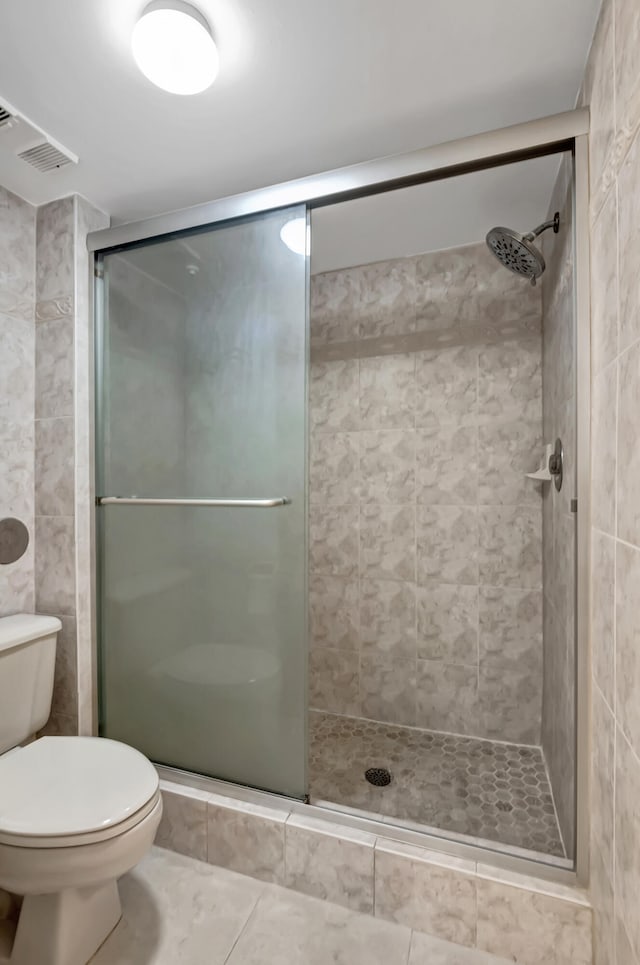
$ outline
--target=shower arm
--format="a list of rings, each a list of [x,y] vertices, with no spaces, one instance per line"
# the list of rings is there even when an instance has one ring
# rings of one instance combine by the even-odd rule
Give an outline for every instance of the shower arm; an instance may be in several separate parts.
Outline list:
[[[552,228],[555,234],[559,233],[560,219],[559,211],[558,213],[557,211],[552,219],[543,223],[523,237],[528,241],[532,241],[545,231]]]

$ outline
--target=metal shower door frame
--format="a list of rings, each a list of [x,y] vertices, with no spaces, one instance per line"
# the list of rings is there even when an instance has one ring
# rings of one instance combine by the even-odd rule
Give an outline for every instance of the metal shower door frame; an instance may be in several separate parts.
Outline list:
[[[575,872],[527,859],[483,849],[484,860],[503,868],[569,884],[587,884],[589,871],[590,575],[590,289],[588,152],[589,110],[582,108],[406,153],[370,161],[217,200],[142,220],[92,232],[87,238],[87,248],[98,258],[109,250],[174,233],[303,203],[311,209],[556,153],[571,151],[574,159],[574,222],[577,430],[577,496],[578,500],[576,566],[576,847]],[[428,848],[477,859],[479,848],[427,833],[421,836]],[[97,719],[96,640],[95,623],[96,601],[94,592],[92,653],[91,660],[94,669],[92,717],[94,733]],[[83,535],[92,542],[95,567],[95,533]],[[328,811],[334,824],[340,820],[339,812]],[[381,833],[388,833],[389,825],[381,826]]]

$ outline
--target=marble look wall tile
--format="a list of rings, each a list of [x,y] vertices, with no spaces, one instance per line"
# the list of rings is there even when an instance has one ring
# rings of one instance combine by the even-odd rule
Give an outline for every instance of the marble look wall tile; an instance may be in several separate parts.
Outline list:
[[[614,672],[615,654],[614,631],[615,593],[615,544],[614,539],[593,529],[592,534],[592,555],[591,559],[592,573],[591,615],[592,671],[595,680],[610,706],[614,706]]]
[[[4,304],[0,307],[1,311],[26,319],[32,318],[33,304],[35,297],[34,259],[35,245],[35,207],[0,185],[0,222],[2,229],[0,236],[0,290],[4,296]]]
[[[370,579],[414,581],[416,561],[416,533],[415,508],[410,506],[363,505],[360,511],[360,576]]]
[[[476,503],[478,491],[478,433],[475,427],[446,427],[416,430],[416,493],[418,502],[424,504],[463,505]]]
[[[478,948],[512,960],[522,965],[591,965],[591,910],[587,907],[546,895],[488,880],[479,880],[477,889],[478,909],[477,940]]]
[[[481,348],[478,358],[478,419],[483,424],[495,424],[499,422],[536,421],[540,415],[542,394],[540,341],[537,337]]]
[[[640,453],[637,441],[638,425],[638,414],[640,410],[640,341],[621,357],[619,363],[618,386],[618,415],[617,466],[617,533],[620,538],[636,545],[640,545]],[[593,460],[598,460],[600,454],[596,452]],[[600,476],[600,486],[603,480]]]
[[[351,309],[352,315],[357,322],[359,338],[367,338],[408,333],[415,331],[415,260],[406,258],[361,266],[350,271],[357,277],[358,296]]]
[[[34,462],[34,431],[33,422],[2,422],[0,424],[0,453],[2,453],[2,470],[0,474],[0,504],[3,514],[31,518],[33,514],[34,499],[33,488]]]
[[[284,884],[284,845],[286,813],[259,806],[244,804],[241,809],[236,802],[229,802],[228,807],[209,802],[207,813],[207,853],[209,862],[257,879],[277,883]]]
[[[348,716],[358,716],[360,711],[359,690],[359,653],[325,648],[318,648],[311,651],[309,658],[309,703],[311,708]]]
[[[475,507],[437,506],[418,506],[417,511],[417,564],[418,582],[424,585],[432,583],[445,583],[478,585],[478,512]]]
[[[50,736],[76,736],[78,733],[77,722],[77,718],[73,716],[52,713],[42,730],[38,733],[37,737]]]
[[[417,726],[431,730],[470,735],[478,735],[478,675],[477,666],[453,665],[431,660],[419,660],[417,674],[417,693],[416,720]]]
[[[418,588],[418,657],[427,660],[441,660],[447,663],[476,665],[478,657],[478,588],[473,586],[459,586],[451,584],[434,584]]]
[[[479,243],[418,256],[416,260],[416,303],[417,325],[419,329],[440,330],[472,323],[502,322],[529,314],[539,315],[539,291],[527,289],[514,278],[505,277],[500,265],[491,255],[484,244]]]
[[[601,856],[607,873],[612,879],[614,871],[613,854],[614,830],[614,797],[615,721],[611,711],[598,688],[594,687],[592,693],[592,743],[591,766],[591,839]]]
[[[414,931],[411,940],[411,948],[407,965],[508,965],[508,960],[504,959],[450,942]]]
[[[591,326],[592,348],[592,371],[597,374],[616,357],[618,344],[618,228],[617,193],[614,188],[609,193],[593,228],[591,243],[592,247],[591,260]]]
[[[399,657],[395,655],[363,654],[360,661],[360,712],[363,717],[374,720],[409,726],[414,726],[416,722],[416,657],[410,658]]]
[[[72,418],[54,418],[56,419],[37,420],[35,424],[35,496],[36,514],[43,516],[72,516],[74,512],[74,427]]]
[[[483,505],[518,505],[526,504],[534,506],[539,510],[541,494],[540,485],[527,478],[526,473],[537,471],[546,454],[543,443],[541,422],[539,418],[531,423],[523,421],[494,425],[480,426],[478,432],[478,504]]]
[[[477,418],[477,398],[478,348],[474,346],[463,346],[418,353],[416,357],[416,396],[415,413],[416,425],[420,427],[451,424],[458,425],[473,425]]]
[[[375,853],[375,915],[458,944],[473,947],[476,939],[476,883],[473,874],[473,863],[454,859],[430,861],[424,859],[425,851],[397,843],[386,845],[379,841]]]
[[[291,816],[288,820],[285,829],[285,876],[286,886],[300,892],[342,905],[354,910],[371,914],[373,910],[374,836],[354,830],[341,828],[334,831],[331,825],[322,821]]]
[[[531,673],[539,676],[542,672],[542,592],[538,590],[524,590],[500,587],[479,587],[479,655],[481,663],[486,666],[521,668],[528,668]]]
[[[15,563],[0,567],[0,606],[2,611],[1,615],[9,615],[15,613],[34,612],[35,604],[34,569],[34,554],[35,530],[33,517],[20,516],[29,531],[30,543],[24,555]]]
[[[618,216],[619,221],[619,347],[621,352],[640,337],[640,322],[638,321],[637,266],[640,255],[640,229],[639,225],[640,211],[640,137],[635,140],[619,176],[619,192],[620,200]]]
[[[37,517],[35,524],[35,544],[37,548],[35,574],[36,606],[39,613],[65,614],[73,615],[75,611],[75,571],[74,540],[74,520],[70,517]]]
[[[359,496],[359,442],[357,433],[314,433],[310,441],[309,494],[310,501],[328,505],[342,505],[357,504]]]
[[[360,462],[359,466],[361,498],[364,502],[401,504],[414,502],[415,494],[415,454],[416,441],[414,429],[399,430],[364,431],[359,434],[360,450]]]
[[[481,661],[478,681],[479,735],[489,739],[528,744],[540,744],[540,730],[542,691],[542,682],[539,674],[533,674],[529,668],[508,668],[504,666],[494,666]]]
[[[535,589],[541,587],[542,541],[540,510],[534,506],[481,507],[479,513],[479,574],[481,586],[516,586]]]
[[[207,861],[207,797],[205,793],[190,789],[181,793],[174,793],[164,788],[161,783],[163,806],[163,814],[156,836],[155,842],[157,846],[203,861]]]
[[[357,339],[359,334],[359,319],[353,310],[353,305],[358,297],[357,275],[350,269],[312,275],[310,285],[310,325],[312,345],[320,345],[329,342],[339,342]]]
[[[350,650],[358,650],[360,639],[359,622],[358,583],[354,580],[346,580],[341,577],[321,576],[316,574],[310,576],[309,597],[311,645],[316,646]]]
[[[74,327],[73,318],[68,316],[49,321],[41,322],[36,325],[36,418],[73,416],[74,384]]]
[[[52,706],[52,714],[75,718],[77,714],[78,701],[77,680],[77,632],[75,619],[71,617],[61,616],[62,628],[58,635],[57,641],[54,686]]]
[[[359,400],[361,428],[369,429],[410,428],[414,426],[415,416],[415,357],[411,355],[401,355],[362,359],[360,363],[360,379]]]
[[[617,912],[624,923],[634,954],[640,958],[640,918],[638,914],[638,896],[640,892],[640,761],[618,727],[616,735],[615,831],[615,887]]]
[[[36,226],[36,289],[38,301],[50,299],[73,290],[75,200],[72,196],[40,206],[37,211]]]
[[[598,211],[606,190],[610,187],[615,175],[612,161],[615,133],[614,88],[614,55],[613,2],[605,2],[602,7],[599,21],[595,34],[585,79],[585,103],[589,104],[591,118],[589,143],[592,210]]]
[[[615,16],[615,96],[616,124],[619,138],[627,143],[638,127],[640,120],[640,89],[638,85],[638,49],[640,45],[640,11],[633,0],[614,0]]]
[[[0,382],[2,386],[2,392],[0,396],[0,431],[5,431],[10,425],[30,423],[33,417],[34,379],[34,341],[35,335],[33,321],[0,314],[0,341],[3,347],[0,359]]]
[[[616,965],[638,965],[640,957],[636,956],[631,944],[626,926],[621,917],[618,914],[614,923],[615,937],[615,959]]]
[[[593,965],[615,965],[615,932],[614,899],[613,889],[609,875],[605,869],[599,850],[597,846],[590,851],[590,873],[591,895],[593,910]]]
[[[391,580],[361,580],[360,585],[360,601],[359,618],[361,647],[362,653],[385,654],[395,657],[406,657],[415,656],[416,644],[416,588],[414,583]]]
[[[638,695],[640,688],[640,633],[638,619],[640,608],[640,550],[618,542],[616,548],[616,631],[615,644],[616,652],[616,710],[618,719],[636,752],[640,755],[640,702]]]
[[[357,506],[339,507],[312,506],[310,511],[309,532],[310,556],[310,570],[313,575],[318,574],[350,578],[357,576],[358,560],[358,534],[359,530]]]
[[[65,294],[52,299],[38,301],[35,306],[35,319],[37,323],[51,321],[59,318],[70,317],[73,313],[74,307],[73,294]]]
[[[314,362],[310,369],[309,402],[309,415],[312,438],[314,433],[347,431],[359,429],[359,360],[340,360],[328,362]]]

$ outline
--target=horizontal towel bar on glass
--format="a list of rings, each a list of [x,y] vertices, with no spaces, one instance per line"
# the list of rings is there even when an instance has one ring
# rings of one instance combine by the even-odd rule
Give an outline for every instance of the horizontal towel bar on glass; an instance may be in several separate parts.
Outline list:
[[[159,506],[188,506],[238,508],[273,508],[286,505],[291,501],[285,497],[261,499],[235,499],[213,498],[160,498],[131,496],[127,497],[117,497],[96,497],[96,505],[136,505]]]

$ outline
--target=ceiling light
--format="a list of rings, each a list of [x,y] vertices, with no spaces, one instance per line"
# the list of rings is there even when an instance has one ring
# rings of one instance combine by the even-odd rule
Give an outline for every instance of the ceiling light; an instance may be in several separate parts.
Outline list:
[[[306,255],[307,249],[308,234],[306,218],[300,217],[286,222],[281,229],[280,234],[280,238],[291,251],[297,254]]]
[[[186,95],[199,93],[209,87],[217,76],[219,65],[219,55],[207,21],[193,6],[180,0],[156,0],[145,8],[133,31],[132,38],[132,49],[134,58],[141,72],[158,87],[175,94]]]

